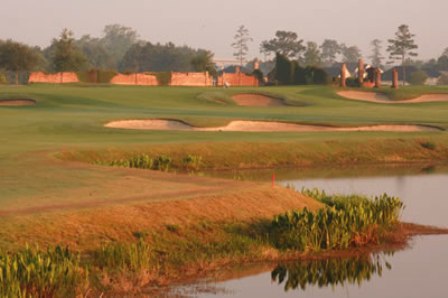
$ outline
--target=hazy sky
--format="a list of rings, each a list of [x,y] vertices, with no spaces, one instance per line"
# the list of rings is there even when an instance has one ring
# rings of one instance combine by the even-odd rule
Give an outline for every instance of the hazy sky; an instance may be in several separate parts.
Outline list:
[[[0,39],[12,39],[34,45],[47,46],[65,27],[74,31],[76,37],[86,34],[99,37],[105,25],[115,23],[126,25],[135,29],[139,32],[141,39],[163,43],[171,41],[178,45],[186,44],[196,48],[200,47],[212,50],[217,58],[232,58],[233,51],[230,45],[237,27],[243,23],[249,30],[254,40],[250,45],[251,57],[261,57],[258,51],[260,42],[273,37],[276,30],[295,31],[305,41],[311,40],[320,43],[326,38],[336,39],[349,45],[358,45],[366,56],[370,55],[369,42],[376,37],[385,41],[392,37],[400,24],[409,24],[412,32],[416,34],[416,40],[419,46],[420,59],[438,57],[448,45],[448,28],[447,24],[448,0],[296,0],[127,0],[0,0]]]

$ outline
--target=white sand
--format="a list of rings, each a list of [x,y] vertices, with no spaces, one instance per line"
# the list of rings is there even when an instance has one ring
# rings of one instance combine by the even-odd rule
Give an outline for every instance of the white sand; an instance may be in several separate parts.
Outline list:
[[[276,122],[258,121],[231,121],[228,125],[220,127],[199,128],[193,127],[182,122],[173,120],[159,120],[154,119],[150,120],[132,120],[114,121],[106,124],[105,127],[114,128],[141,130],[185,131],[230,131],[253,132],[308,132],[331,131],[372,131],[405,132],[432,131],[439,131],[439,129],[420,125],[375,125],[352,127],[336,127],[313,125],[304,125],[300,124]]]
[[[429,94],[421,96],[416,98],[405,100],[394,101],[389,99],[386,95],[379,93],[372,92],[354,91],[341,91],[337,94],[346,98],[356,100],[369,102],[389,104],[400,104],[413,103],[436,102],[448,102],[448,94]]]

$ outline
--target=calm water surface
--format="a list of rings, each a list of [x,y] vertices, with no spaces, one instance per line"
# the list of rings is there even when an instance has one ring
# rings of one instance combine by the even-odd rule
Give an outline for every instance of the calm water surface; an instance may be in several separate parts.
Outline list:
[[[174,293],[190,297],[361,297],[409,297],[448,298],[448,236],[423,236],[414,238],[409,249],[392,253],[385,253],[353,259],[337,259],[322,261],[274,264],[260,273],[249,269],[247,274],[242,273],[244,269],[239,269],[237,278],[219,282],[206,282],[175,289]],[[436,171],[432,168],[422,168],[365,170],[334,172],[327,178],[312,178],[326,175],[312,173],[308,175],[302,171],[294,179],[294,174],[276,173],[277,179],[281,180],[281,184],[294,185],[298,190],[303,187],[324,189],[327,193],[379,195],[383,193],[400,197],[406,205],[402,220],[416,223],[448,227],[448,173],[445,169]],[[272,173],[268,172],[257,176],[259,180],[267,180]]]

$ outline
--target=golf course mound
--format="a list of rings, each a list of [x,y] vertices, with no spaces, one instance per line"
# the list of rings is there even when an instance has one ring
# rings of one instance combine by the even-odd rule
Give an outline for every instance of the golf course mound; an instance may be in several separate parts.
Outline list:
[[[241,106],[264,107],[283,106],[285,105],[285,104],[283,100],[278,98],[273,97],[259,94],[239,94],[232,96],[233,101],[238,105]]]
[[[384,94],[374,92],[352,91],[341,91],[336,94],[345,98],[355,100],[378,103],[391,104],[418,103],[433,102],[448,102],[448,94],[428,94],[420,96],[416,98],[404,100],[394,101],[390,99]]]
[[[0,106],[26,106],[35,105],[36,103],[36,101],[35,100],[27,99],[0,99]]]
[[[113,121],[106,124],[105,127],[112,128],[140,130],[176,131],[222,131],[245,132],[329,132],[333,131],[338,132],[349,131],[372,131],[395,132],[407,132],[430,131],[440,131],[441,129],[434,127],[419,125],[372,125],[349,127],[338,127],[318,125],[309,125],[292,123],[260,121],[232,121],[227,125],[219,127],[210,127],[206,128],[200,127],[194,127],[181,121],[171,120],[150,119],[148,120],[131,120]]]

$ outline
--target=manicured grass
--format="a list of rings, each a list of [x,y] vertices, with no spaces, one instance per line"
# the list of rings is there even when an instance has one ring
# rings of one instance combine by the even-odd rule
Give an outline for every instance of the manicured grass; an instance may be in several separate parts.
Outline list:
[[[130,87],[75,85],[62,86],[44,85],[32,85],[17,87],[0,86],[0,98],[31,98],[38,101],[38,105],[23,107],[0,107],[0,138],[3,142],[0,147],[0,206],[7,207],[17,204],[32,206],[90,197],[104,200],[110,196],[105,182],[120,178],[125,172],[94,167],[72,166],[54,159],[55,153],[64,152],[99,152],[107,158],[111,149],[122,152],[118,155],[130,156],[135,151],[157,151],[157,155],[174,155],[181,159],[188,155],[202,157],[202,163],[210,168],[261,167],[284,166],[326,163],[331,163],[345,155],[350,162],[378,162],[378,158],[373,158],[377,152],[379,157],[386,152],[389,157],[394,150],[400,153],[414,151],[403,160],[422,159],[443,159],[448,143],[446,132],[410,133],[364,132],[271,133],[228,132],[182,132],[136,131],[104,128],[103,124],[111,120],[161,118],[182,120],[197,126],[211,126],[222,125],[237,119],[279,121],[347,126],[384,123],[401,124],[424,124],[448,128],[448,103],[434,103],[399,105],[381,105],[343,99],[337,96],[334,88],[319,86],[253,88],[202,88]],[[233,94],[250,92],[263,93],[283,98],[290,106],[270,108],[237,106],[230,101]],[[448,92],[447,88],[399,88],[396,96],[406,96],[411,93]],[[420,148],[419,143],[432,143],[436,145],[435,149]],[[369,151],[367,158],[362,150],[357,150],[358,145]],[[167,150],[169,154],[164,154],[160,149]]]
[[[115,277],[109,287],[120,286],[124,272],[141,273],[150,263],[153,270],[142,275],[156,273],[154,280],[181,270],[179,274],[195,276],[188,269],[201,270],[202,266],[243,261],[247,259],[268,259],[259,253],[269,242],[260,235],[266,235],[265,225],[253,225],[255,220],[294,204],[298,208],[320,204],[308,198],[290,194],[287,190],[257,183],[230,181],[166,173],[165,170],[231,169],[288,166],[342,165],[355,163],[408,162],[419,160],[446,160],[448,156],[448,136],[445,131],[412,133],[362,132],[312,133],[184,132],[136,131],[104,128],[104,124],[112,120],[157,118],[182,120],[196,126],[215,126],[242,119],[350,126],[370,124],[425,124],[448,129],[448,103],[430,103],[394,106],[352,101],[337,96],[334,88],[318,86],[267,88],[162,88],[72,85],[64,86],[35,85],[18,87],[0,86],[0,98],[27,98],[37,100],[37,105],[22,107],[0,107],[0,246],[17,250],[25,241],[55,245],[71,245],[94,260],[88,261],[104,274],[104,281],[109,275]],[[264,93],[284,99],[290,105],[272,108],[236,106],[231,100],[233,93]],[[64,283],[60,289],[36,288],[33,283],[45,283],[47,271],[38,269],[30,283],[35,293],[79,291]],[[398,99],[419,93],[448,92],[447,88],[403,89],[393,95]],[[66,259],[71,269],[68,279],[73,280],[84,277],[75,256],[70,254]],[[36,251],[24,251],[32,264],[36,257],[59,258],[60,251],[49,250],[47,254]],[[141,242],[131,244],[129,238],[147,238],[151,246]],[[17,285],[4,291],[22,291],[21,276]],[[103,166],[112,164],[128,166],[132,168]],[[60,278],[66,278],[63,270],[56,272]],[[124,271],[117,274],[113,268]]]

